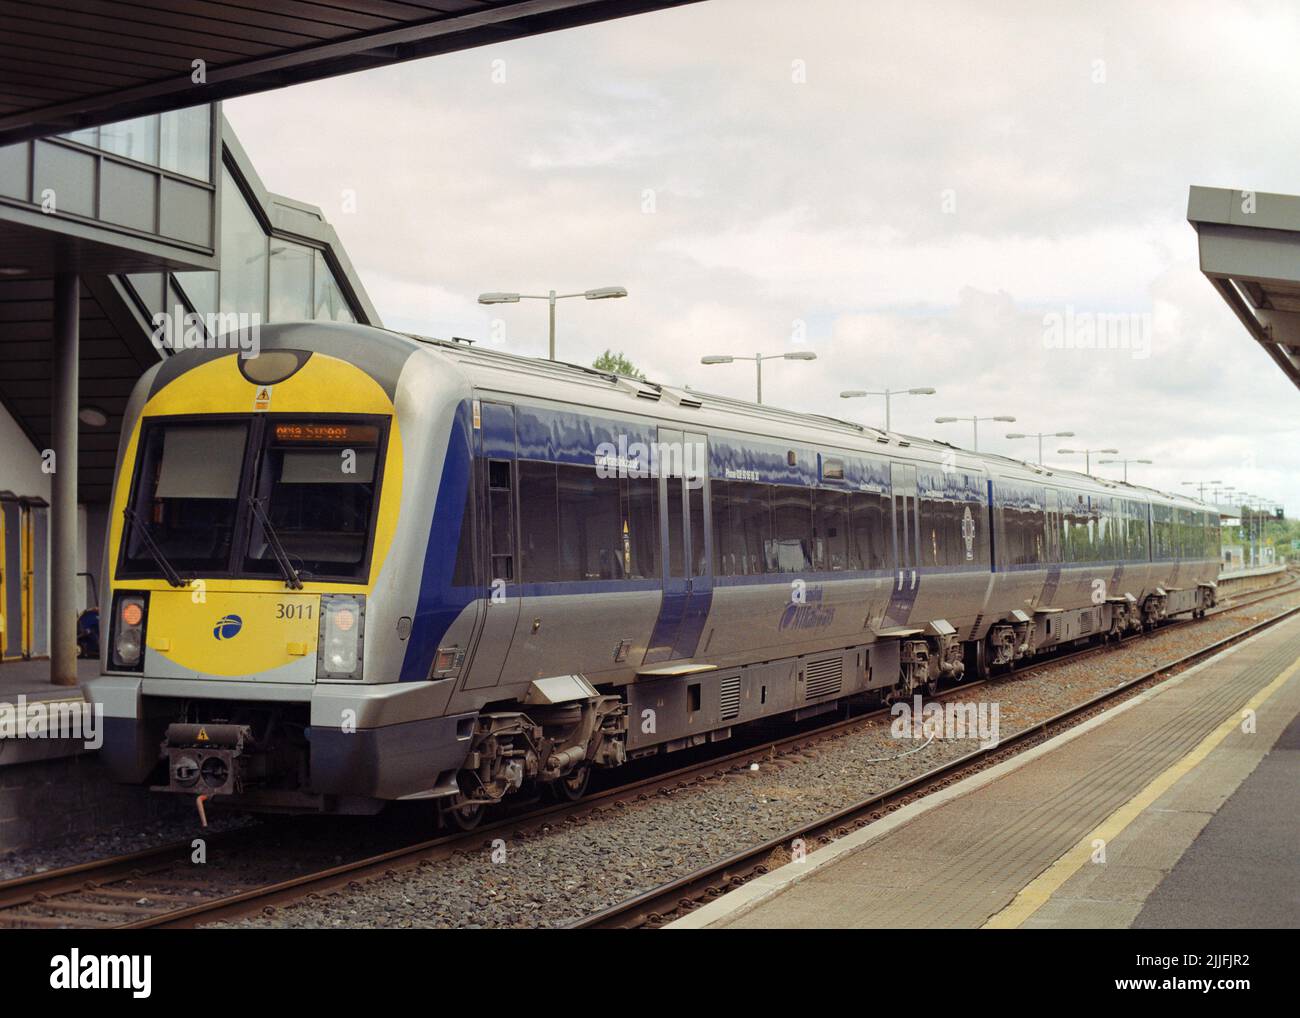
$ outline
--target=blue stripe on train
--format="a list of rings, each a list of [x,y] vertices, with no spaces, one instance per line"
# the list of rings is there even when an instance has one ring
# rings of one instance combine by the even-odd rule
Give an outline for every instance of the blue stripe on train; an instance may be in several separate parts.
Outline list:
[[[462,401],[455,412],[429,531],[417,605],[399,677],[401,681],[421,681],[429,677],[437,647],[450,626],[477,594],[474,587],[453,587],[452,583],[459,538],[471,475],[471,410],[469,401]]]

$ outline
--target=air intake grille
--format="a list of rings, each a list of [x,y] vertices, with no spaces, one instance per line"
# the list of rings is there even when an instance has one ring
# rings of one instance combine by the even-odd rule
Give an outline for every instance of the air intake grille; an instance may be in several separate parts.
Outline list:
[[[842,689],[843,660],[841,656],[807,663],[805,671],[806,684],[805,691],[805,699],[810,700],[838,692]]]
[[[741,690],[741,678],[739,674],[722,679],[720,685],[720,720],[729,720],[738,717],[740,712]]]
[[[1083,635],[1089,634],[1095,631],[1097,623],[1096,610],[1089,610],[1080,613],[1080,634]]]
[[[978,614],[972,627],[969,634],[968,640],[974,640],[978,633],[983,620],[983,614],[982,612]]]

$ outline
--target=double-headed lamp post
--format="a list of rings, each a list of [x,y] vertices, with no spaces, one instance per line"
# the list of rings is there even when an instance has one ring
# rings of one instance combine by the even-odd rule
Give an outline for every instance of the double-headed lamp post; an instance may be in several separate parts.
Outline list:
[[[1200,500],[1204,502],[1205,491],[1207,487],[1212,487],[1222,484],[1222,481],[1212,480],[1195,480],[1179,482],[1185,486],[1197,487]]]
[[[1066,455],[1081,454],[1085,455],[1085,473],[1090,475],[1090,461],[1091,455],[1095,453],[1116,455],[1120,451],[1114,448],[1094,449],[1076,449],[1062,448],[1058,450],[1058,454]]]
[[[706,365],[728,364],[737,361],[755,361],[757,370],[757,403],[762,404],[762,374],[761,367],[764,360],[782,359],[786,360],[805,361],[815,360],[817,356],[814,351],[793,351],[788,353],[767,355],[757,354],[752,356],[734,355],[709,355],[701,358],[701,364]]]
[[[888,388],[881,390],[845,390],[840,393],[841,398],[853,398],[880,395],[884,396],[885,402],[885,432],[891,432],[891,396],[899,394],[922,395],[932,395],[936,393],[936,389],[929,387],[917,387],[908,389],[892,390]]]
[[[1036,438],[1038,445],[1038,457],[1037,461],[1040,466],[1043,465],[1043,437],[1075,437],[1075,433],[1070,431],[1062,431],[1053,433],[1009,433],[1004,436],[1008,439],[1013,440],[1032,438]]]
[[[549,359],[554,361],[556,357],[555,307],[557,300],[580,297],[590,300],[621,298],[628,296],[626,288],[619,286],[611,286],[592,289],[574,293],[558,294],[555,290],[551,290],[545,295],[533,295],[510,292],[487,292],[479,295],[478,303],[486,305],[516,303],[524,299],[548,300],[549,308]]]
[[[978,452],[978,422],[984,420],[1013,423],[1017,420],[1014,416],[1002,415],[980,417],[976,416],[966,417],[942,416],[934,418],[934,423],[950,423],[962,421],[970,421],[973,425],[973,451]]]
[[[1138,458],[1126,459],[1107,459],[1099,460],[1099,465],[1116,464],[1123,464],[1123,479],[1124,483],[1128,483],[1128,465],[1132,463],[1151,465],[1153,461],[1148,459]]]

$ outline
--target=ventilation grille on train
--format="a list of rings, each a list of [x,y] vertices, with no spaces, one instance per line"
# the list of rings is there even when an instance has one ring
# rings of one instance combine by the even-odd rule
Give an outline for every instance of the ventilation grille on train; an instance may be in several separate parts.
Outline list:
[[[983,620],[983,613],[978,614],[972,627],[968,639],[972,640],[976,639],[978,633]]]
[[[810,700],[838,692],[842,689],[843,667],[842,656],[808,663],[805,669],[806,684],[805,689],[805,699]]]
[[[730,720],[736,718],[740,714],[741,692],[741,676],[737,674],[723,679],[720,684],[720,720]]]
[[[1097,624],[1097,614],[1095,610],[1080,612],[1079,620],[1080,628],[1080,635],[1086,635],[1095,631]]]

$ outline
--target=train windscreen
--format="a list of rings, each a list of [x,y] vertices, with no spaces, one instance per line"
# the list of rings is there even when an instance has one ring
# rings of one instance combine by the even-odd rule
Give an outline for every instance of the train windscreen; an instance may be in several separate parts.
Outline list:
[[[370,423],[275,420],[267,428],[251,494],[266,512],[253,515],[243,570],[249,573],[277,574],[281,568],[277,560],[276,541],[303,578],[360,579],[366,565],[377,492],[381,428]]]
[[[133,573],[158,574],[160,567],[159,554],[176,570],[203,574],[226,571],[229,567],[242,471],[249,430],[248,422],[197,423],[187,422],[152,427],[145,432],[132,511],[125,520],[124,567]]]

